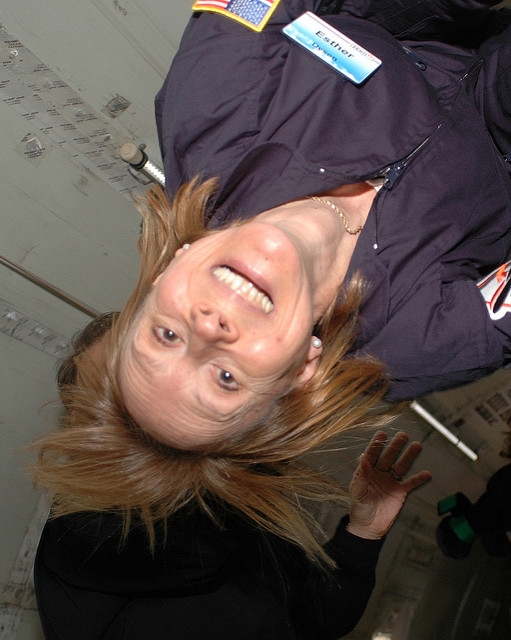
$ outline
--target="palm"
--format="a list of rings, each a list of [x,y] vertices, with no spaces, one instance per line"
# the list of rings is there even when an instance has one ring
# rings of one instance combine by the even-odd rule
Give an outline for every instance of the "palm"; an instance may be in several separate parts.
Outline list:
[[[354,502],[350,510],[350,531],[364,537],[379,538],[386,533],[399,513],[409,493],[429,480],[432,475],[427,471],[422,471],[407,478],[403,479],[422,448],[420,443],[414,442],[404,449],[408,436],[402,432],[395,435],[390,443],[386,445],[386,435],[379,430],[372,439],[361,458],[358,466],[353,475],[349,489]]]

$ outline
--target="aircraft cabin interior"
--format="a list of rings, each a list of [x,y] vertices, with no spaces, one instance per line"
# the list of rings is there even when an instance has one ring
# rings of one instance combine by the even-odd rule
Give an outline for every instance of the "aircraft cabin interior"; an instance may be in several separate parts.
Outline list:
[[[34,455],[25,449],[39,435],[56,428],[62,411],[55,381],[56,367],[72,336],[98,313],[121,309],[137,277],[140,219],[130,195],[142,193],[161,176],[162,165],[153,112],[153,99],[162,84],[190,14],[191,0],[88,0],[84,2],[3,0],[0,7],[0,117],[3,154],[0,160],[0,355],[0,480],[2,488],[0,539],[0,639],[5,640],[44,640],[35,603],[32,569],[39,536],[49,511],[48,495],[34,490],[26,466]],[[490,476],[511,461],[500,455],[511,420],[511,373],[501,370],[480,381],[451,391],[437,392],[406,405],[391,430],[403,429],[424,447],[415,467],[432,471],[432,481],[411,496],[387,538],[378,564],[376,587],[363,617],[347,640],[509,640],[511,636],[511,557],[490,557],[477,539],[468,557],[458,560],[443,556],[434,534],[441,518],[437,504],[460,490],[473,502],[484,492]],[[310,459],[346,484],[367,441],[367,434],[354,432],[340,438],[327,453]],[[315,514],[328,531],[334,527],[341,513],[324,505]],[[125,154],[143,154],[150,162],[145,171],[136,169],[121,156]]]

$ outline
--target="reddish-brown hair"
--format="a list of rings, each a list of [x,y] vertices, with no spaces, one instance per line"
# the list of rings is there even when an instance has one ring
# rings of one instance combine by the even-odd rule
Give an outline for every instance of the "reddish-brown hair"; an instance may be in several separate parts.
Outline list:
[[[55,492],[53,514],[60,515],[81,511],[115,510],[123,513],[128,527],[131,516],[140,517],[147,527],[150,539],[154,541],[154,525],[191,502],[197,502],[214,517],[212,505],[219,503],[236,509],[261,527],[301,547],[312,561],[325,565],[331,564],[322,547],[322,534],[304,506],[311,500],[347,500],[347,494],[336,484],[302,462],[303,455],[319,448],[332,437],[349,430],[380,427],[390,419],[380,402],[387,388],[383,366],[371,357],[357,357],[350,353],[357,330],[357,312],[364,293],[363,283],[357,277],[345,287],[341,302],[332,307],[314,330],[323,342],[323,351],[317,371],[306,387],[277,399],[271,416],[242,436],[211,445],[199,451],[182,451],[157,442],[139,428],[126,411],[118,383],[120,357],[127,333],[155,278],[165,269],[180,246],[213,232],[205,228],[205,210],[216,182],[210,181],[200,184],[195,180],[180,189],[170,207],[162,190],[155,186],[137,203],[144,219],[140,241],[141,265],[137,284],[124,309],[113,321],[111,329],[104,336],[100,362],[84,361],[83,354],[74,359],[76,381],[61,388],[62,399],[67,409],[62,429],[42,437],[38,443],[39,459],[33,470],[35,482]]]

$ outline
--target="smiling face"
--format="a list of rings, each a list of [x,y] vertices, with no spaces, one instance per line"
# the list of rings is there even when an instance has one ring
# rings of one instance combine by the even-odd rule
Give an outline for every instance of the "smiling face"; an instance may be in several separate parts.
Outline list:
[[[241,226],[220,231],[195,242],[190,249],[178,251],[175,258],[157,279],[130,331],[121,362],[121,388],[127,409],[140,426],[158,440],[182,448],[195,448],[242,430],[256,423],[268,413],[278,395],[307,382],[313,374],[321,349],[312,346],[311,332],[314,321],[312,288],[294,239],[276,226],[255,220]]]

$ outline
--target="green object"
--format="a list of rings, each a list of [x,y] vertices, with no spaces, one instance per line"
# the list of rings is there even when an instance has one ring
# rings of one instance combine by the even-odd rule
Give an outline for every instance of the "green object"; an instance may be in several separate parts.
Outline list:
[[[449,524],[451,528],[456,535],[461,541],[469,543],[473,541],[477,538],[477,534],[472,528],[467,520],[466,516],[462,515],[451,517]]]
[[[443,515],[451,510],[457,506],[457,498],[456,494],[452,494],[454,495],[449,496],[438,502],[437,508],[439,515]]]

